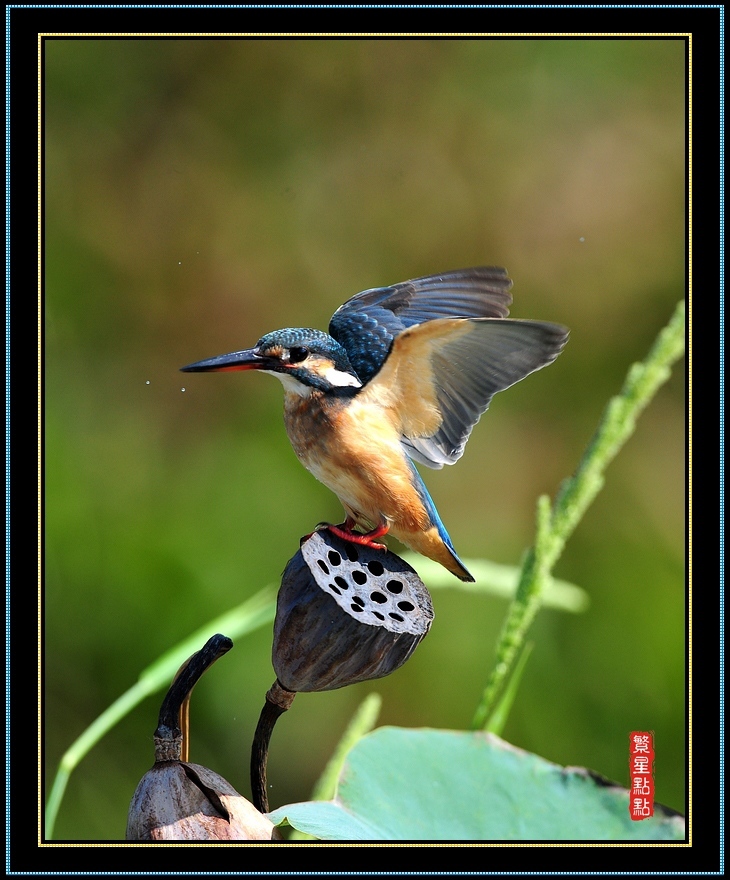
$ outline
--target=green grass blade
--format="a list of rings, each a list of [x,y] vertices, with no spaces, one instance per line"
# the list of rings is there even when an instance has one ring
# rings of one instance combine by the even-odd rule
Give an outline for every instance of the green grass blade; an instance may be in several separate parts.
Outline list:
[[[536,541],[526,555],[515,597],[509,608],[497,646],[496,661],[472,721],[472,729],[478,729],[486,726],[520,653],[528,629],[542,604],[552,568],[560,556],[567,541],[588,507],[603,486],[605,469],[634,431],[637,418],[670,375],[672,365],[684,354],[685,322],[685,305],[683,300],[678,303],[672,318],[660,333],[644,361],[631,365],[620,393],[609,401],[598,426],[574,474],[563,482],[552,507],[547,495],[538,499]]]
[[[485,559],[463,558],[464,564],[475,577],[476,583],[461,582],[437,563],[411,552],[402,554],[402,558],[415,568],[429,589],[449,588],[507,599],[514,599],[521,574],[521,567],[495,563]],[[584,613],[590,605],[590,599],[586,591],[572,583],[550,577],[545,584],[543,603],[546,607],[571,613]]]
[[[484,729],[491,733],[500,736],[504,728],[512,705],[516,696],[527,662],[534,646],[534,642],[527,642],[520,654],[515,666],[514,671],[510,677],[500,700],[491,715]]]

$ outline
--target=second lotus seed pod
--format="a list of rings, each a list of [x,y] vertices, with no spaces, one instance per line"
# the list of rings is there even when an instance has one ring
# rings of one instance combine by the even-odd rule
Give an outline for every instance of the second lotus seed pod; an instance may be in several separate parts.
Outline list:
[[[223,778],[212,770],[187,760],[187,710],[192,689],[205,671],[233,646],[231,640],[217,633],[182,666],[174,680],[161,706],[157,728],[154,734],[155,762],[139,783],[133,795],[128,813],[126,839],[131,841],[264,840],[277,840],[281,837],[271,822]]]

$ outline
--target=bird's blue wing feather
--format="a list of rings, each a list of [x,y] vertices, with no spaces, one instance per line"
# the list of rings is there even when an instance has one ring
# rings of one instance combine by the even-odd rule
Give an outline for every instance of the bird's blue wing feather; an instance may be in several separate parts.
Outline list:
[[[503,318],[508,314],[511,297],[509,293],[512,283],[504,269],[493,267],[477,267],[414,279],[388,287],[369,289],[356,294],[336,311],[330,322],[329,332],[346,350],[351,363],[364,385],[375,376],[387,358],[394,338],[406,328],[439,318]]]

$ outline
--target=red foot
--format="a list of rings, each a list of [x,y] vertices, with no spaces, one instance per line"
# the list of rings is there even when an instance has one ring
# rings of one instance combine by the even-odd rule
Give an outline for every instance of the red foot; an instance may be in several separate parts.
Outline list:
[[[353,531],[354,521],[348,518],[345,522],[339,525],[328,524],[326,523],[321,526],[342,539],[356,544],[370,547],[379,550],[387,551],[387,546],[381,543],[377,543],[374,539],[383,536],[388,532],[389,528],[388,524],[382,524],[371,531],[364,534]]]

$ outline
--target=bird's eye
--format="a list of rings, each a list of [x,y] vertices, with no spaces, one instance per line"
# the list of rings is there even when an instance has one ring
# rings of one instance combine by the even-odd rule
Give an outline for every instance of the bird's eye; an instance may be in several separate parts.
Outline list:
[[[289,363],[298,363],[304,361],[309,354],[309,350],[303,346],[295,346],[289,349]]]

